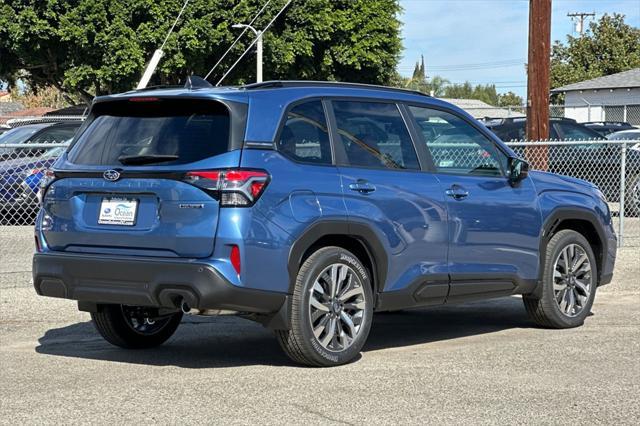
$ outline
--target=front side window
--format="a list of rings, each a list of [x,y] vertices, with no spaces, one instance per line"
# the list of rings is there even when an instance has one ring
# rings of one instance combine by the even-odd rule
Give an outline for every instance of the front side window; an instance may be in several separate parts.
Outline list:
[[[334,101],[333,103],[339,137],[344,147],[349,165],[359,167],[368,167],[386,169],[419,169],[418,159],[409,133],[397,105],[390,103],[382,103],[351,101]]]
[[[411,106],[409,108],[417,124],[423,135],[428,149],[432,157],[437,171],[443,173],[488,176],[503,176],[507,167],[508,158],[494,146],[494,142],[487,138],[483,134],[460,117],[443,111],[428,108]]]
[[[316,100],[295,106],[288,112],[286,121],[277,144],[278,151],[295,161],[316,164],[331,165],[332,161],[331,149],[326,117],[321,100]]]

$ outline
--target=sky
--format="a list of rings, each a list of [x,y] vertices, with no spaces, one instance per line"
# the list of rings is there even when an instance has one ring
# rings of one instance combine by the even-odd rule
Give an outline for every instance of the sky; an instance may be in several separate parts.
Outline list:
[[[404,10],[400,18],[403,23],[402,31],[404,50],[399,70],[402,75],[410,76],[422,53],[425,58],[427,76],[440,75],[455,83],[469,81],[474,84],[495,84],[499,93],[512,91],[524,98],[526,94],[526,75],[524,65],[527,59],[529,0],[399,0]],[[558,40],[565,41],[568,34],[575,34],[573,23],[566,13],[575,12],[596,12],[596,20],[605,13],[617,12],[626,15],[626,23],[640,28],[640,0],[552,0],[552,41]]]

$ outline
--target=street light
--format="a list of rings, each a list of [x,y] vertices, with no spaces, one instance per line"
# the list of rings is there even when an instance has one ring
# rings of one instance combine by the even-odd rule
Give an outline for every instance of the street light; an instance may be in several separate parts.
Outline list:
[[[257,49],[256,77],[256,81],[259,83],[263,81],[263,73],[262,69],[263,55],[263,35],[261,31],[256,30],[253,26],[245,24],[234,24],[231,28],[238,29],[247,28],[251,30],[255,35],[257,39],[256,47]]]

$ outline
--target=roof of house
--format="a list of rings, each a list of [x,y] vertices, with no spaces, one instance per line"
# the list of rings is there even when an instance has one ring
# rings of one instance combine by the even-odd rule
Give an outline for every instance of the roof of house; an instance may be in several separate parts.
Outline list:
[[[635,68],[626,71],[606,76],[604,76],[556,88],[552,90],[553,93],[583,90],[615,89],[624,88],[640,88],[640,68]]]
[[[442,100],[450,103],[464,110],[475,118],[484,118],[488,117],[495,118],[520,117],[524,117],[524,114],[517,111],[506,108],[495,107],[480,100],[472,99],[439,98]]]
[[[22,104],[18,102],[0,102],[0,115],[7,114],[12,114],[23,109],[24,108]]]

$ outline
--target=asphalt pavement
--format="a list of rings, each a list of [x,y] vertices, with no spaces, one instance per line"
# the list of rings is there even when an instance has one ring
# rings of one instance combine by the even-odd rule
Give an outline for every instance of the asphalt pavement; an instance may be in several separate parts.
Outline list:
[[[366,422],[384,424],[639,424],[640,408],[640,247],[620,251],[613,284],[599,289],[593,311],[583,327],[569,330],[538,329],[528,320],[519,297],[452,306],[376,315],[368,343],[359,360],[349,365],[327,369],[297,367],[282,354],[272,333],[259,325],[233,317],[185,319],[175,336],[159,349],[130,352],[110,346],[99,337],[86,314],[77,311],[74,302],[36,296],[26,274],[6,275],[0,283],[0,424],[134,423],[183,424],[357,424]]]

